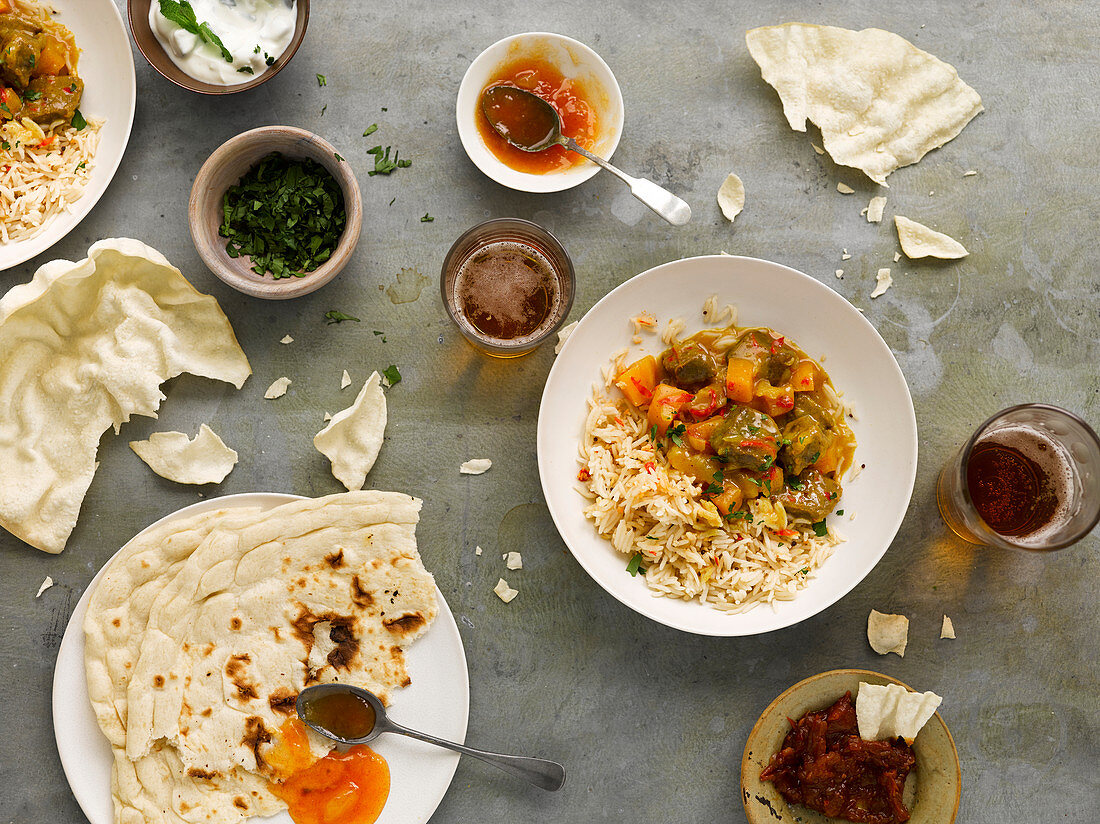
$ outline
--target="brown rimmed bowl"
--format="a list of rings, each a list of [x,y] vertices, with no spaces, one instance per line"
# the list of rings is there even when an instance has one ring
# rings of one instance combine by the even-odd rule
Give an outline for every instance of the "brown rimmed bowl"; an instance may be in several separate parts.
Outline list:
[[[856,669],[840,669],[819,674],[803,680],[786,690],[765,709],[749,735],[741,765],[741,796],[749,824],[846,824],[845,820],[826,816],[802,806],[790,806],[770,781],[761,781],[759,776],[774,753],[778,751],[790,727],[788,719],[798,719],[806,713],[829,707],[849,690],[855,699],[860,681],[876,684],[898,684],[908,689],[913,689],[897,679],[872,671]],[[911,813],[909,824],[951,824],[955,821],[960,799],[961,773],[954,741],[938,711],[924,726],[913,743],[916,764],[906,784],[905,801]]]
[[[238,291],[265,299],[289,299],[313,292],[337,276],[349,260],[359,240],[362,221],[362,202],[358,183],[349,164],[337,158],[337,151],[330,143],[309,131],[287,126],[267,126],[245,132],[232,138],[216,149],[199,170],[192,187],[188,212],[191,235],[196,248],[205,263],[215,275]],[[268,273],[262,275],[252,271],[250,257],[231,258],[226,250],[226,239],[218,235],[223,218],[223,194],[263,158],[275,151],[291,159],[311,159],[321,164],[336,180],[342,192],[347,218],[345,229],[332,256],[321,266],[301,277],[294,276],[276,279]]]
[[[161,76],[180,87],[198,93],[210,95],[232,94],[252,89],[265,83],[276,75],[291,61],[305,37],[310,11],[310,0],[297,0],[297,15],[294,34],[285,51],[263,74],[241,83],[230,86],[212,84],[193,78],[175,64],[157,39],[149,24],[150,5],[158,0],[128,0],[128,17],[131,33],[138,48],[149,63]]]

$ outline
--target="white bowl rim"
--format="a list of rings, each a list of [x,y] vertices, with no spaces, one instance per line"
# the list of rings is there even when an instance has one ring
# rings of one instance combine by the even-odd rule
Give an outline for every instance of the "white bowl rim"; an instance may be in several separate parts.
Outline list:
[[[456,98],[456,120],[460,140],[470,160],[488,177],[498,183],[514,190],[535,193],[547,193],[567,190],[583,183],[600,171],[600,167],[590,161],[584,161],[559,173],[533,174],[515,170],[498,160],[482,142],[475,123],[476,99],[482,89],[474,88],[475,69],[479,70],[491,61],[497,62],[496,53],[504,50],[513,42],[523,39],[546,39],[577,50],[597,71],[592,74],[604,73],[607,77],[597,77],[609,99],[609,110],[612,116],[617,115],[605,159],[610,160],[617,148],[622,136],[625,117],[621,88],[609,65],[589,46],[571,37],[553,32],[530,31],[504,37],[487,47],[473,60],[463,76]]]

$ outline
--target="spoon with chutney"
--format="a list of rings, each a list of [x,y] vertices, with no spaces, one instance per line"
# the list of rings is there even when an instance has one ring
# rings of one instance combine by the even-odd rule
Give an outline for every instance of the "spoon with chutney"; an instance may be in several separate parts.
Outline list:
[[[563,787],[566,777],[564,767],[558,763],[543,759],[495,753],[472,748],[404,727],[389,719],[381,700],[373,693],[365,689],[341,683],[329,683],[308,687],[300,692],[296,702],[296,710],[299,718],[308,726],[325,737],[340,743],[354,745],[369,743],[386,731],[401,734],[480,759],[546,790],[555,791]]]
[[[497,85],[484,90],[480,96],[480,107],[488,122],[497,133],[514,147],[526,152],[539,152],[557,145],[579,154],[615,175],[627,184],[635,197],[661,217],[673,225],[684,225],[691,219],[691,209],[686,202],[649,180],[629,176],[605,160],[590,152],[562,133],[562,122],[558,111],[549,103],[531,92],[510,85]]]

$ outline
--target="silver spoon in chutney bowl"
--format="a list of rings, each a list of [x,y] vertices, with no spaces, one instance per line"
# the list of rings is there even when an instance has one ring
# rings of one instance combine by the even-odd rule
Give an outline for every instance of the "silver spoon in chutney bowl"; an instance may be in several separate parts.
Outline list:
[[[296,711],[302,722],[320,734],[337,742],[349,745],[367,744],[385,732],[396,733],[475,757],[544,789],[553,791],[559,790],[564,784],[566,776],[564,767],[559,763],[543,759],[488,752],[452,742],[401,726],[389,718],[380,699],[369,690],[345,684],[329,683],[309,687],[301,691],[296,702]]]
[[[511,145],[525,152],[539,152],[557,145],[579,154],[615,175],[627,184],[635,197],[661,217],[673,225],[684,225],[691,219],[691,208],[686,202],[649,180],[630,176],[562,134],[562,123],[559,113],[551,104],[531,92],[512,86],[500,85],[488,88],[481,93],[479,102],[481,109],[492,128]]]

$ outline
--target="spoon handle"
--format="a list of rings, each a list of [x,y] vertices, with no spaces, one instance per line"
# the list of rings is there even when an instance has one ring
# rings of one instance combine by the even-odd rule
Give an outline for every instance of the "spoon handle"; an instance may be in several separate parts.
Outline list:
[[[564,785],[566,776],[564,767],[557,762],[536,758],[510,755],[485,751],[448,741],[431,735],[406,728],[390,721],[385,731],[395,732],[477,758],[525,780],[545,790],[556,791]]]
[[[584,149],[572,139],[562,136],[562,145],[568,149],[580,154],[615,175],[629,185],[632,195],[669,223],[677,226],[686,224],[691,219],[691,208],[685,201],[658,185],[646,179],[629,176],[605,160]]]

